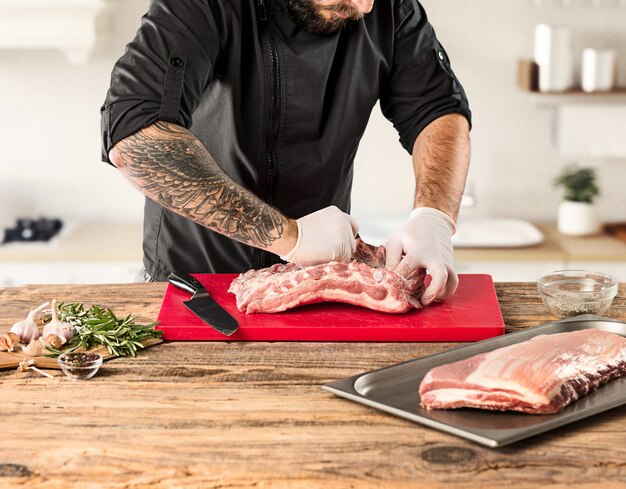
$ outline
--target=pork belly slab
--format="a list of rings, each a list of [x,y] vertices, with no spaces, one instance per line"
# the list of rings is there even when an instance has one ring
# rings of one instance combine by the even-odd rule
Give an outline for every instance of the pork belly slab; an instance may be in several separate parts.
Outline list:
[[[231,284],[228,291],[236,295],[236,302],[239,310],[246,313],[272,313],[284,311],[302,305],[328,301],[348,303],[387,313],[403,313],[415,308],[421,308],[420,299],[424,289],[424,269],[410,280],[384,268],[385,262],[385,247],[375,247],[357,240],[357,249],[351,263],[332,262],[315,266],[301,267],[294,264],[278,264],[265,269],[248,271],[236,278]]]
[[[626,375],[626,338],[615,334],[593,329],[572,332],[537,336],[530,340],[477,355],[464,360],[436,367],[430,370],[422,380],[419,390],[422,406],[428,409],[449,409],[465,407],[493,410],[511,410],[534,414],[558,413],[572,402],[614,379]]]

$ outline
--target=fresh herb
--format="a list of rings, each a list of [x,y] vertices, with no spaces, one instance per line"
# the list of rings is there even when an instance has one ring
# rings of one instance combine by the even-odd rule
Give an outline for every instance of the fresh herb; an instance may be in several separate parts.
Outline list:
[[[77,332],[70,342],[62,350],[50,345],[46,347],[51,353],[48,357],[56,357],[63,353],[68,353],[80,349],[88,350],[96,347],[105,346],[110,354],[118,356],[130,356],[135,357],[138,350],[144,348],[142,341],[151,338],[158,338],[162,335],[162,331],[153,329],[157,322],[146,325],[139,325],[135,323],[136,316],[129,315],[124,318],[118,318],[111,309],[93,305],[87,310],[83,304],[77,303],[65,304],[61,302],[58,306],[58,313],[59,319],[72,325]],[[51,319],[44,318],[45,323]]]

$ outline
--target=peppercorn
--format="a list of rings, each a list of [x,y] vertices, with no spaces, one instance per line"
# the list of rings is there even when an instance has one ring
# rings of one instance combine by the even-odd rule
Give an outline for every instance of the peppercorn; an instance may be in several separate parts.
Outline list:
[[[99,354],[91,352],[73,352],[61,355],[60,359],[69,366],[76,367],[84,367],[89,366],[100,358]]]
[[[99,354],[92,352],[73,352],[60,355],[58,359],[63,371],[72,378],[79,379],[86,379],[91,377],[95,374],[102,362],[102,358]]]

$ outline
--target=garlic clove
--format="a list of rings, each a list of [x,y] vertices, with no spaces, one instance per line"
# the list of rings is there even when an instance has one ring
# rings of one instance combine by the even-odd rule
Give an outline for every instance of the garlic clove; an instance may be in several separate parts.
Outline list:
[[[14,346],[20,343],[20,337],[16,334],[12,332],[8,332],[7,334],[6,332],[7,337],[10,339]]]
[[[2,334],[1,336],[0,334],[0,351],[13,351],[13,343],[10,339],[6,334]]]
[[[15,351],[15,346],[19,344],[19,337],[13,333],[10,332],[0,335],[0,351],[6,351],[10,352]]]
[[[22,352],[31,357],[40,356],[43,352],[44,347],[41,341],[37,340],[33,340],[27,345],[22,347]]]
[[[61,347],[65,342],[64,338],[62,338],[56,335],[52,334],[49,335],[44,338],[44,344],[46,345],[50,345],[57,349]]]

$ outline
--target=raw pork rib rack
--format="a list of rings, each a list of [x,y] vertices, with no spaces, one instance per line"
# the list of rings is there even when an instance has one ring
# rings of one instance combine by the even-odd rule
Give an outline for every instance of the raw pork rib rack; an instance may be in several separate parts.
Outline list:
[[[461,361],[435,367],[426,374],[420,386],[421,405],[428,409],[443,409],[469,407],[493,410],[511,410],[534,414],[558,413],[572,402],[614,379],[626,375],[626,338],[615,334],[593,329],[587,329],[582,331],[536,336],[530,340],[471,357]]]
[[[228,291],[236,295],[237,308],[244,313],[272,313],[284,311],[302,305],[327,301],[348,303],[387,313],[403,313],[415,308],[422,307],[419,300],[423,292],[425,271],[421,270],[414,279],[408,280],[392,271],[385,270],[385,247],[374,247],[357,239],[357,249],[350,264],[333,261],[326,264],[304,267],[300,267],[294,264],[277,264],[266,269],[252,270],[242,274],[232,282]]]

